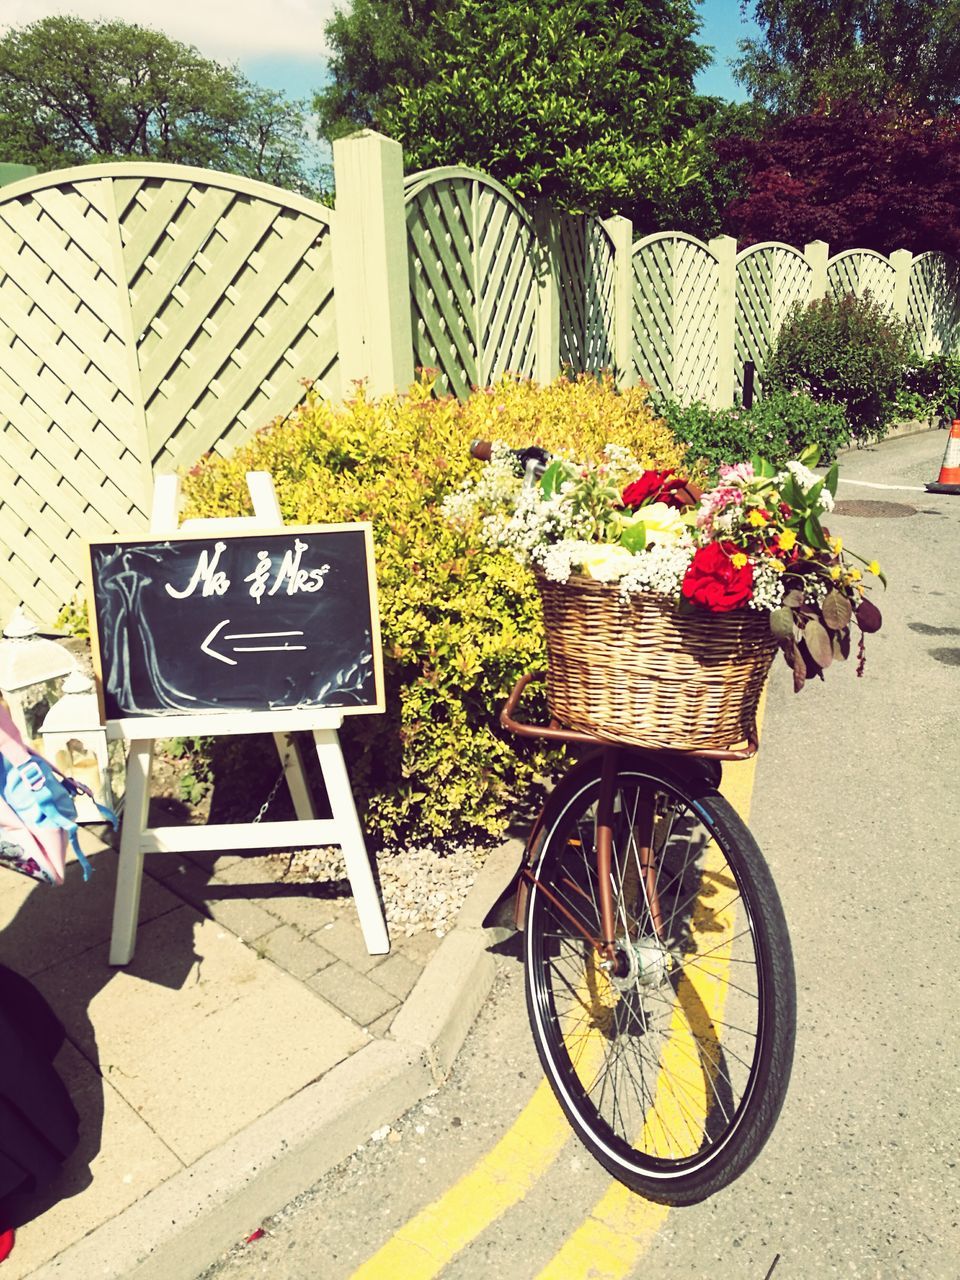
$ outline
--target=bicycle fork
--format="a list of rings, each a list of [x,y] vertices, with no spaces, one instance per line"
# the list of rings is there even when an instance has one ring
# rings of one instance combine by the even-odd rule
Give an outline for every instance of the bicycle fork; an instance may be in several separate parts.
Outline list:
[[[643,896],[657,940],[664,944],[664,927],[658,890],[654,843],[655,806],[653,796],[638,797],[630,819],[637,858],[624,857],[622,902],[614,902],[613,879],[613,834],[617,808],[616,780],[619,762],[618,748],[606,745],[603,750],[596,821],[595,844],[598,883],[597,894],[602,937],[593,935],[550,887],[536,878],[528,865],[523,868],[521,884],[523,890],[534,884],[553,906],[594,948],[601,957],[603,966],[615,977],[624,977],[630,966],[626,951],[637,926],[627,918],[628,905]],[[564,887],[582,897],[587,897],[579,886],[569,882]],[[621,939],[617,941],[618,905],[623,913]]]

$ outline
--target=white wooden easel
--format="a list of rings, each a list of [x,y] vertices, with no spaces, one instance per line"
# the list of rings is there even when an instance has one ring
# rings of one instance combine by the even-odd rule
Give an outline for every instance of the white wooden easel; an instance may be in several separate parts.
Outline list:
[[[337,710],[296,709],[287,711],[190,713],[182,715],[143,717],[108,723],[108,735],[128,742],[125,798],[109,960],[112,965],[129,964],[135,948],[144,856],[148,852],[182,852],[239,848],[285,848],[337,844],[342,848],[364,940],[370,955],[389,952],[387,930],[338,737],[343,717]],[[262,732],[273,733],[298,818],[283,822],[211,824],[200,827],[147,827],[154,741],[173,736],[225,736]],[[246,527],[277,532],[284,527],[271,476],[265,472],[249,472],[247,478],[255,515],[230,519],[197,519],[178,523],[179,479],[171,474],[156,477],[150,533],[156,535],[187,531],[231,534]],[[317,819],[297,742],[289,735],[298,730],[311,730],[332,813],[331,819]]]

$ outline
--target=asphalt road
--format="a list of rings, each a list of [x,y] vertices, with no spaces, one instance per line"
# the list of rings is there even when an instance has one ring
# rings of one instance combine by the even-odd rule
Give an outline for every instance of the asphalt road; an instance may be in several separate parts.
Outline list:
[[[799,988],[797,1059],[785,1108],[765,1152],[737,1183],[698,1207],[667,1210],[624,1192],[579,1147],[539,1088],[541,1075],[526,1026],[518,950],[512,941],[500,946],[498,982],[444,1087],[264,1225],[265,1233],[205,1273],[205,1280],[338,1280],[359,1272],[358,1280],[469,1280],[510,1274],[515,1280],[709,1277],[713,1280],[804,1280],[831,1276],[952,1280],[960,1274],[958,1143],[960,1037],[957,1027],[958,912],[953,897],[960,832],[960,755],[957,728],[960,686],[960,497],[929,495],[921,486],[938,475],[946,438],[942,431],[895,441],[842,458],[841,511],[829,523],[851,548],[879,561],[889,576],[882,631],[868,639],[865,675],[857,680],[852,660],[794,696],[786,667],[777,664],[770,688],[750,822],[776,877],[792,933]]]

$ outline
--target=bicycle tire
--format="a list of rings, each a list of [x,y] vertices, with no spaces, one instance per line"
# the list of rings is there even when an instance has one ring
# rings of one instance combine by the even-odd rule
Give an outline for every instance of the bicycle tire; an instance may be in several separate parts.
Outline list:
[[[536,1047],[547,1078],[575,1132],[597,1161],[627,1187],[659,1202],[678,1205],[700,1202],[737,1178],[758,1155],[772,1131],[786,1095],[795,1042],[796,992],[788,930],[773,880],[754,838],[728,802],[716,791],[708,769],[677,770],[624,751],[617,771],[612,878],[618,922],[618,944],[630,961],[630,972],[615,979],[602,969],[597,949],[570,923],[572,913],[592,936],[600,937],[593,822],[600,778],[600,756],[584,761],[562,780],[547,806],[529,864],[534,880],[528,887],[524,951],[527,1006]],[[653,803],[652,829],[665,943],[657,940],[637,855],[637,805]]]

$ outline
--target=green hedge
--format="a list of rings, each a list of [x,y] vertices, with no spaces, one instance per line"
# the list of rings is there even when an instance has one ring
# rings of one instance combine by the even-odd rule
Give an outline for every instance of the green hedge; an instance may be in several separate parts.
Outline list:
[[[804,306],[797,304],[787,316],[763,373],[765,394],[779,390],[807,392],[816,400],[841,405],[854,440],[867,440],[880,437],[896,416],[896,398],[911,357],[911,346],[905,325],[866,292],[863,297],[827,295]]]
[[[678,440],[687,446],[689,457],[702,459],[707,471],[714,475],[720,463],[737,463],[760,455],[776,465],[795,458],[810,444],[817,445],[825,462],[850,441],[850,431],[841,406],[828,402],[819,402],[802,392],[771,391],[749,409],[735,408],[716,410],[700,402],[685,406],[671,401],[658,408]]]

